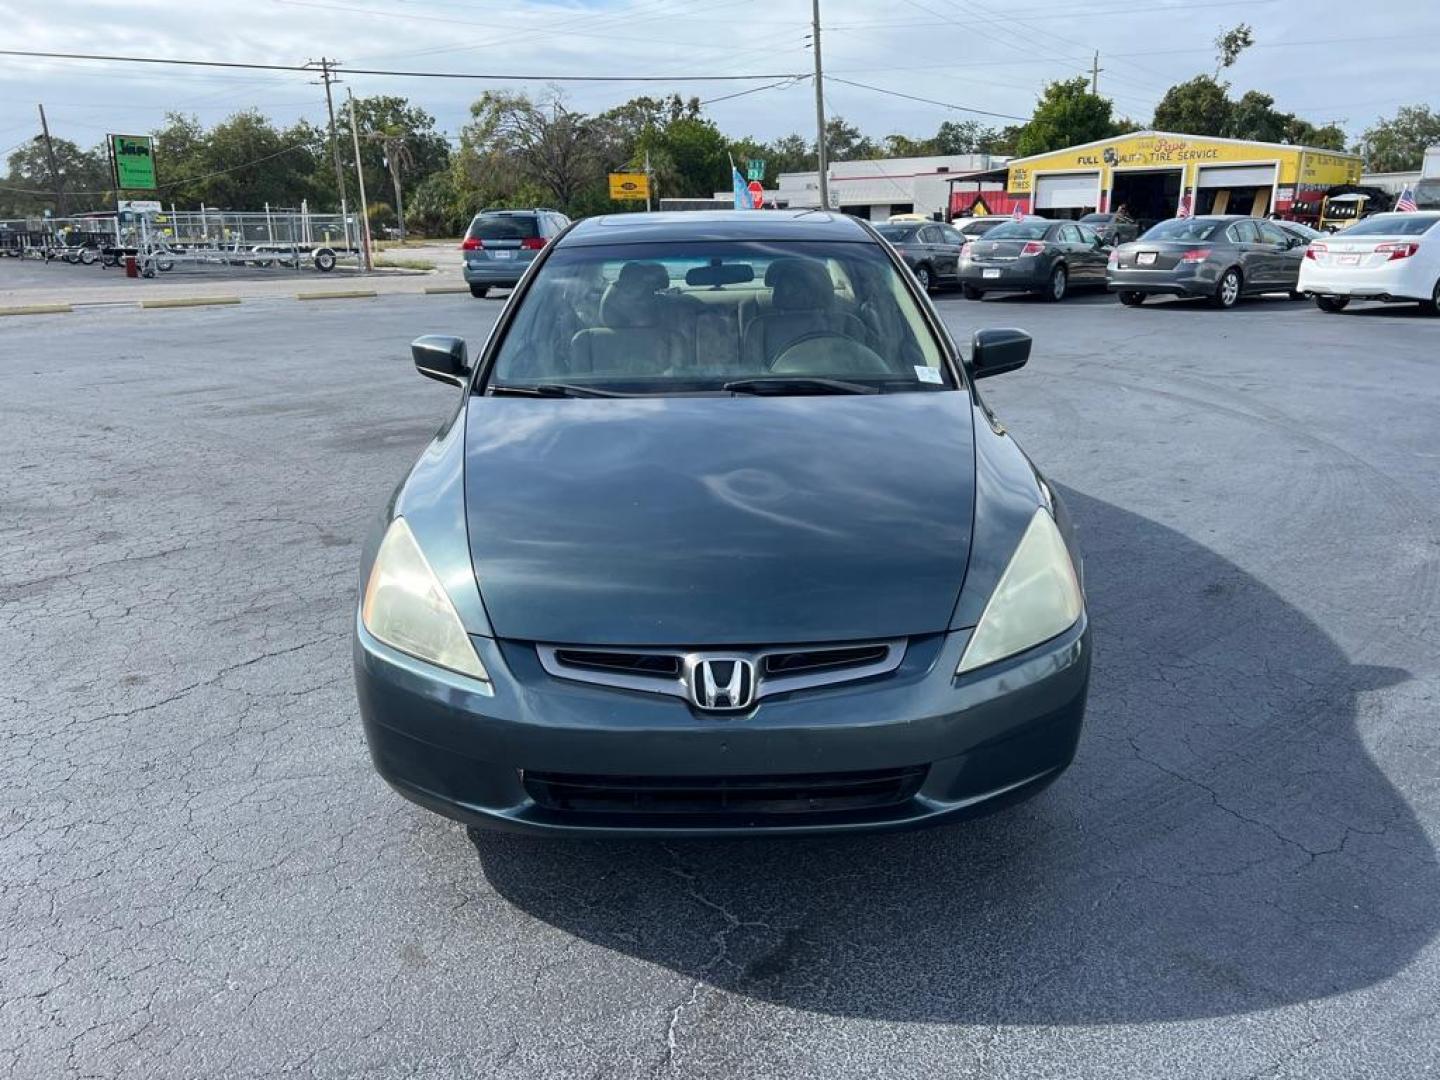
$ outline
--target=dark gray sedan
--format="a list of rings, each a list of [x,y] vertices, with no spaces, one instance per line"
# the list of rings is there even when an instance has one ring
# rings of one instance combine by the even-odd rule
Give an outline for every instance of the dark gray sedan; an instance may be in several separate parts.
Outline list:
[[[1298,274],[1308,241],[1268,220],[1237,216],[1211,215],[1167,220],[1156,225],[1137,241],[1117,247],[1111,255],[1106,276],[1107,287],[1127,306],[1137,306],[1154,294],[1204,298],[1219,308],[1232,308],[1241,296],[1283,291],[1298,299]]]
[[[1032,217],[1004,222],[965,247],[958,274],[967,299],[980,299],[988,292],[1034,292],[1056,302],[1064,298],[1072,288],[1104,288],[1106,263],[1110,248],[1094,230],[1081,223]]]
[[[355,679],[366,738],[378,771],[406,798],[470,825],[572,835],[802,833],[902,828],[984,812],[1039,792],[1070,764],[1081,729],[1092,653],[1080,565],[1063,502],[981,400],[974,381],[1024,365],[1031,342],[1021,330],[980,330],[962,357],[905,265],[868,224],[839,214],[776,211],[616,215],[580,221],[543,250],[473,362],[459,338],[421,338],[411,348],[420,373],[456,388],[448,419],[386,504],[362,558],[354,635]]]
[[[895,248],[925,290],[929,291],[939,286],[956,284],[959,258],[967,238],[951,226],[934,222],[899,221],[875,224],[875,230]]]

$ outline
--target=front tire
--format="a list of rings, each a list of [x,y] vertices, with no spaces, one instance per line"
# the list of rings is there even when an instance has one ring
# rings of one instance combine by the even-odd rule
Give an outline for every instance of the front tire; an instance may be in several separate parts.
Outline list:
[[[1318,310],[1329,313],[1340,313],[1348,305],[1350,298],[1345,296],[1332,296],[1316,295],[1314,299]]]
[[[973,285],[965,284],[962,289],[962,294],[965,299],[977,301],[983,299],[984,293],[981,289]]]
[[[1052,272],[1047,289],[1044,295],[1049,302],[1058,302],[1064,299],[1068,289],[1068,274],[1064,266],[1057,266]]]
[[[1221,276],[1211,300],[1213,306],[1223,310],[1232,308],[1237,303],[1241,293],[1243,281],[1240,271],[1236,268],[1232,267],[1224,271]]]
[[[1145,302],[1146,296],[1143,292],[1128,290],[1118,292],[1118,298],[1121,304],[1127,306],[1136,307],[1140,306]]]
[[[471,284],[469,287],[471,296],[478,299],[484,299],[487,295],[490,287],[482,285]]]

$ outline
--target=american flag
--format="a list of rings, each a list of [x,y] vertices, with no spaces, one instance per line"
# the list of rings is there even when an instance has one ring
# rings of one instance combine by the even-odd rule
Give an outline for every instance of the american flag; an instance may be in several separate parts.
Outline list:
[[[1399,212],[1417,212],[1417,206],[1412,188],[1407,186],[1400,195],[1395,206],[1395,210]]]
[[[1025,208],[1023,202],[1017,202],[1014,206],[1012,213],[1013,218],[1016,220],[1022,219],[1025,215]]]

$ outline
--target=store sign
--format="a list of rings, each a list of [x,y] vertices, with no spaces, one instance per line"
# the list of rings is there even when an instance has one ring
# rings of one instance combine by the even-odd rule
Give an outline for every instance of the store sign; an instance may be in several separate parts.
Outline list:
[[[647,175],[643,173],[609,173],[609,195],[612,200],[620,201],[633,200],[645,200],[649,198],[649,183]]]
[[[1116,169],[1184,168],[1193,170],[1196,166],[1215,164],[1278,164],[1280,184],[1331,184],[1351,182],[1351,174],[1358,178],[1361,159],[1352,155],[1304,150],[1297,147],[1179,135],[1151,134],[1117,138],[1109,143],[1083,146],[1032,157],[1010,168],[1008,190],[1015,194],[1032,192],[1035,174],[1092,169],[1107,174]]]
[[[117,188],[132,190],[156,190],[157,185],[152,139],[148,136],[109,134],[107,138],[114,167],[114,177]]]

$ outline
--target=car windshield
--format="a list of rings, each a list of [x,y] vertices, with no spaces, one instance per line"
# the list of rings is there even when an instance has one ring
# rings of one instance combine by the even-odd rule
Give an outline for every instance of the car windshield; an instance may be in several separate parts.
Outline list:
[[[867,242],[698,241],[558,248],[546,259],[528,288],[499,347],[485,387],[492,392],[594,392],[629,394],[732,392],[831,392],[937,390],[955,387],[938,342],[906,280],[882,246]]]
[[[1027,240],[1043,239],[1049,227],[1049,222],[1044,220],[1036,221],[1016,221],[1012,220],[996,227],[986,234],[986,240],[1022,239]]]
[[[1147,231],[1140,239],[1145,240],[1192,241],[1202,241],[1209,240],[1221,230],[1226,222],[1207,219],[1177,218],[1160,222]]]
[[[1096,224],[1103,224],[1108,223],[1113,220],[1114,215],[1107,213],[1092,213],[1085,215],[1078,219],[1081,223]]]
[[[1320,231],[1302,223],[1290,221],[1276,222],[1282,229],[1292,234],[1308,240],[1319,238],[1326,235]]]
[[[534,215],[481,215],[474,219],[467,234],[468,238],[484,240],[520,240],[536,237],[538,233],[538,224]]]
[[[895,242],[901,242],[911,239],[919,228],[915,225],[881,224],[875,226],[877,232],[888,241]]]
[[[1417,236],[1425,233],[1440,220],[1440,215],[1430,214],[1408,213],[1367,218],[1347,228],[1343,234],[1347,237],[1367,235],[1386,236]]]
[[[983,235],[990,232],[1003,223],[1003,219],[982,218],[968,222],[958,227],[961,232],[970,236]]]

